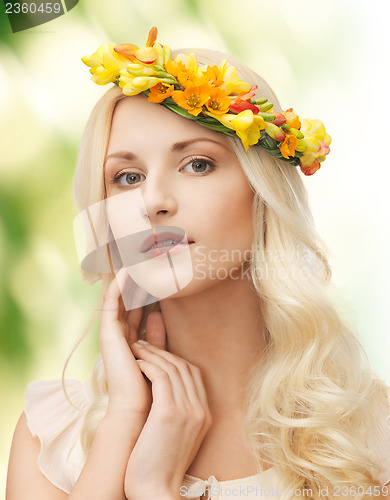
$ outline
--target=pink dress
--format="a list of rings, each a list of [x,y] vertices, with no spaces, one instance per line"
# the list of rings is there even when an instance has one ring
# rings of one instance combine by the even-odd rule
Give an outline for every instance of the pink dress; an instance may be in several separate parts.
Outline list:
[[[38,466],[43,475],[54,485],[65,493],[69,494],[77,480],[86,461],[80,442],[80,435],[85,414],[93,400],[93,393],[90,380],[84,381],[66,378],[65,383],[70,400],[79,408],[74,408],[68,401],[63,391],[61,380],[41,380],[29,382],[25,394],[25,412],[29,429],[33,437],[38,436],[41,442],[41,449],[38,459]],[[264,496],[280,498],[281,494],[276,468],[272,467],[255,475],[239,479],[220,481],[213,475],[205,480],[185,474],[180,492],[184,499],[198,500],[205,493],[207,499],[212,500],[232,498],[258,499]],[[390,400],[383,406],[383,414],[378,416],[378,428],[376,433],[370,436],[368,446],[380,459],[384,471],[378,478],[382,486],[390,481]],[[339,497],[350,497],[340,490]]]

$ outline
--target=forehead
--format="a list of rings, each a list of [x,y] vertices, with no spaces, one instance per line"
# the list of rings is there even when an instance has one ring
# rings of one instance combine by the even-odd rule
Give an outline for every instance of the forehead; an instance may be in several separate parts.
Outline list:
[[[167,109],[161,104],[149,102],[146,96],[137,95],[123,98],[116,105],[113,116],[108,147],[108,153],[115,151],[120,147],[128,145],[153,148],[164,144],[169,145],[179,141],[195,139],[201,136],[219,141],[231,150],[230,142],[223,134],[210,130],[187,118],[181,116]]]

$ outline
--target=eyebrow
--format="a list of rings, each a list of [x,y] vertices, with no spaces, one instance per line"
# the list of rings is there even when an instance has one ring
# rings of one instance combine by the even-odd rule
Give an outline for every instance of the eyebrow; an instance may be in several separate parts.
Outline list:
[[[197,142],[210,142],[221,146],[230,152],[230,150],[227,146],[220,142],[212,139],[206,138],[197,138],[195,139],[191,139],[186,141],[178,142],[173,144],[171,149],[174,153],[174,151],[180,151]],[[136,159],[137,157],[136,155],[128,151],[119,151],[111,154],[106,157],[103,163],[104,168],[106,163],[110,158],[115,158],[122,159],[130,161]]]

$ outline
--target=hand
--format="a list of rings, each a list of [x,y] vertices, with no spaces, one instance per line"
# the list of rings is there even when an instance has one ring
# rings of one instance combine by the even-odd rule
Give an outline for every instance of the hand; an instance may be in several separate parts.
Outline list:
[[[140,345],[136,343],[131,345],[131,349],[137,357],[140,368],[152,383],[152,393],[153,401],[149,415],[129,458],[125,479],[125,496],[130,500],[153,497],[157,498],[168,497],[177,498],[184,475],[195,458],[201,444],[212,422],[200,369],[177,356],[153,345]]]
[[[151,389],[149,380],[145,379],[129,346],[138,339],[138,328],[141,322],[143,307],[127,311],[125,309],[121,295],[121,291],[131,278],[125,269],[121,269],[110,284],[104,297],[99,338],[100,348],[105,369],[107,380],[109,398],[108,411],[121,412],[127,412],[133,414],[139,414],[145,421],[150,409],[152,401]],[[146,339],[159,348],[165,348],[166,336],[164,324],[161,313],[154,311],[148,316],[146,324]]]

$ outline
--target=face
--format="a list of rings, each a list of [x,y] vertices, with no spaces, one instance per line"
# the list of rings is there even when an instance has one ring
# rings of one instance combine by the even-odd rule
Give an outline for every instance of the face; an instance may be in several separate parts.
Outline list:
[[[123,260],[127,251],[133,255],[126,265],[130,275],[137,284],[158,298],[195,293],[224,279],[240,279],[242,264],[249,258],[253,238],[252,217],[253,192],[226,137],[197,124],[168,110],[161,105],[149,102],[145,96],[138,95],[121,99],[115,108],[104,168],[108,220]]]

